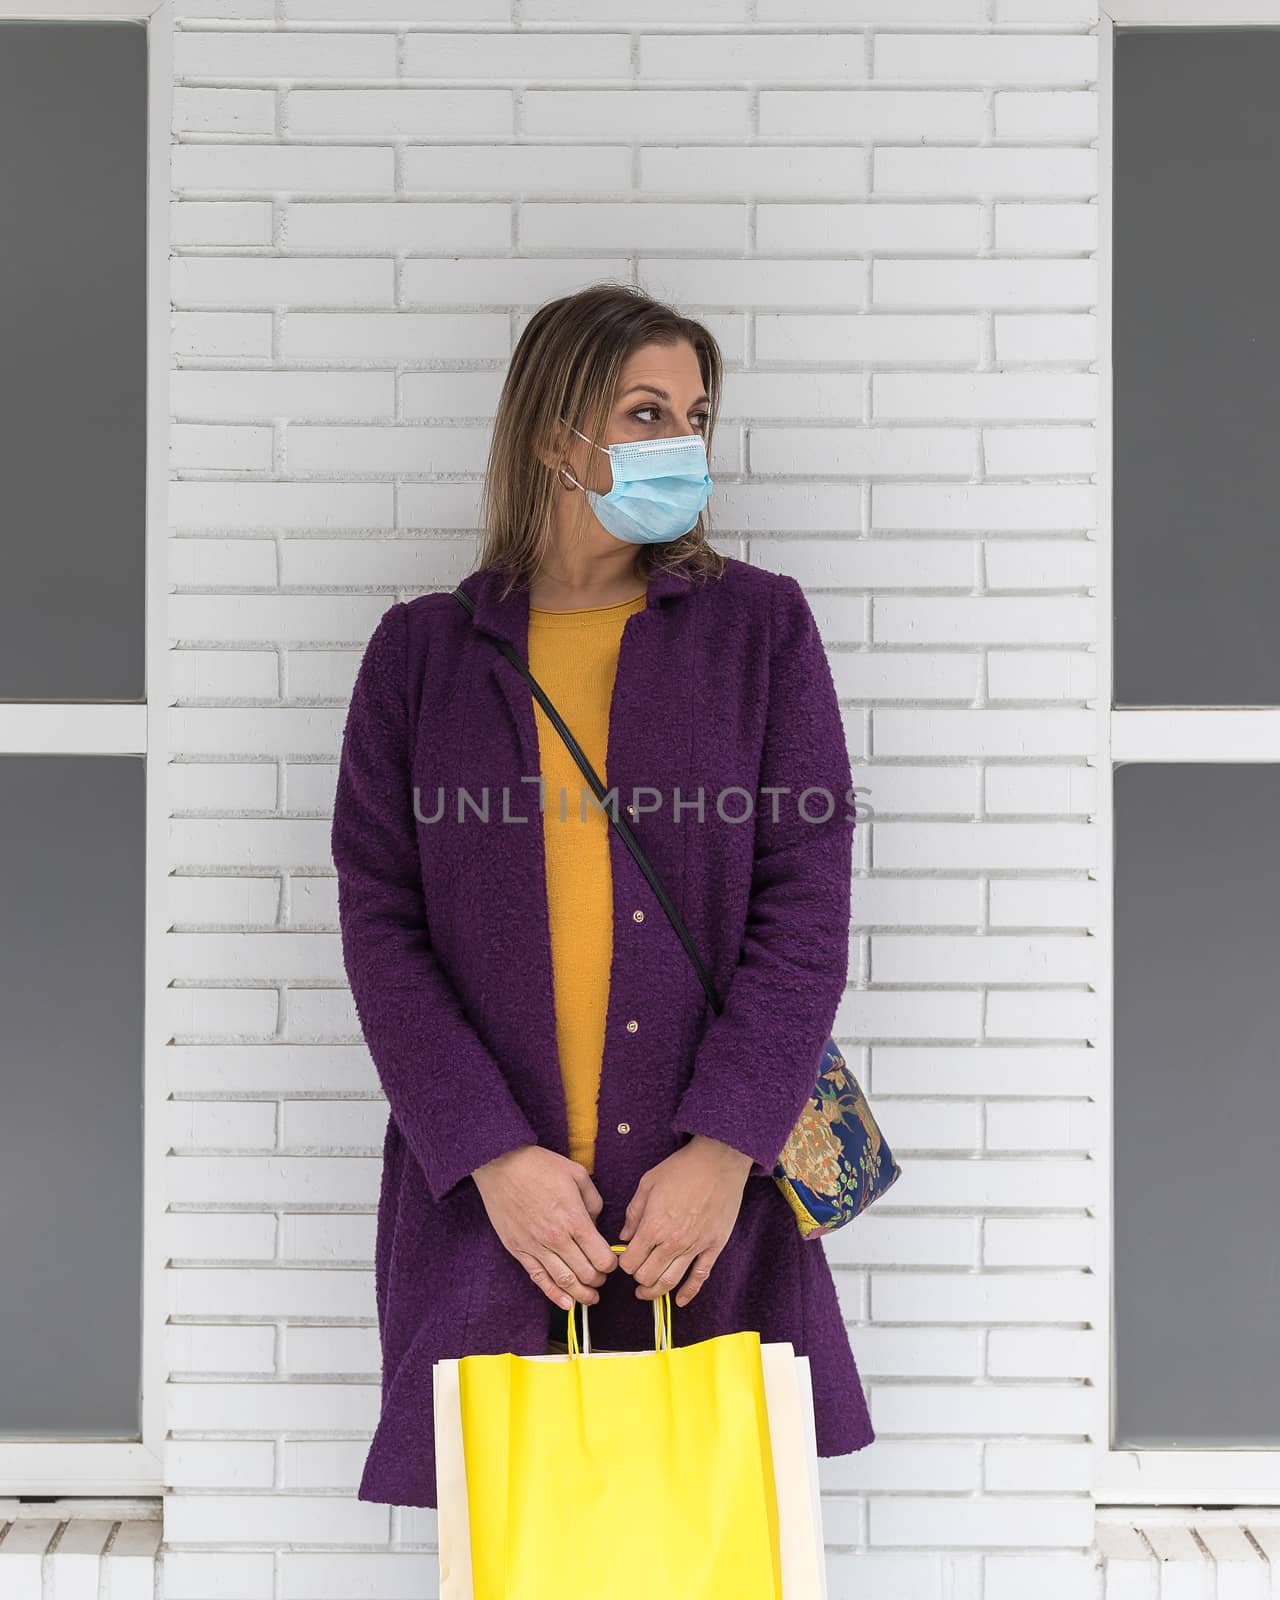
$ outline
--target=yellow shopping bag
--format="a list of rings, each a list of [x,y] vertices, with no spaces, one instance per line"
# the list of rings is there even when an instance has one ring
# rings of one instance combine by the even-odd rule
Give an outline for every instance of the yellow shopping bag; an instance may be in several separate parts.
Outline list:
[[[474,1600],[563,1600],[566,1595],[608,1595],[611,1600],[652,1600],[659,1595],[691,1600],[782,1600],[778,1511],[759,1333],[749,1330],[673,1348],[669,1295],[655,1303],[655,1349],[651,1352],[591,1352],[584,1308],[585,1351],[578,1349],[574,1319],[569,1317],[569,1356],[525,1357],[509,1353],[464,1356],[457,1363]]]

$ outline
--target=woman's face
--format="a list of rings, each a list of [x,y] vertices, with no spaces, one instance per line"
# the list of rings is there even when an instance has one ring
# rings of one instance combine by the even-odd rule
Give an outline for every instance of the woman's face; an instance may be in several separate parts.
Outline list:
[[[669,346],[651,344],[638,348],[625,362],[602,436],[601,449],[592,449],[590,443],[569,431],[564,456],[574,477],[583,485],[603,495],[613,486],[610,464],[604,445],[705,433],[710,407],[694,347],[685,341]]]

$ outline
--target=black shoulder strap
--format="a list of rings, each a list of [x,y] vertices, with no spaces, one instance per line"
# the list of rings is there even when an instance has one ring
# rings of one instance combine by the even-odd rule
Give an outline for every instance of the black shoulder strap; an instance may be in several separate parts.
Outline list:
[[[622,819],[615,799],[612,804],[605,801],[606,790],[591,763],[526,664],[506,641],[494,637],[492,641],[529,682],[532,692],[571,753],[601,807],[636,861],[692,961],[709,1003],[717,1014],[722,1010],[721,1002],[681,918],[627,823]],[[458,588],[451,593],[474,617],[474,603],[464,591]]]

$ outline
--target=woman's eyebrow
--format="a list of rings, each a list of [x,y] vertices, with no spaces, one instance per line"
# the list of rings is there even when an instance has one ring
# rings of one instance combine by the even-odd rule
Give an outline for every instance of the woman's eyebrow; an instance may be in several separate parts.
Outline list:
[[[657,387],[645,384],[639,384],[626,391],[626,394],[642,391],[649,392],[669,403],[671,398],[667,392]],[[695,398],[692,404],[709,403],[709,397],[704,393]]]

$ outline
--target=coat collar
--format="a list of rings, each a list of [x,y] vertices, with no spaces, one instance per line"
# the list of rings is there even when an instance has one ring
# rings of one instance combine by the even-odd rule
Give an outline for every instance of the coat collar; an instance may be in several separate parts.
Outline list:
[[[527,665],[528,659],[529,589],[520,583],[503,599],[501,595],[505,575],[493,568],[474,571],[458,585],[476,605],[470,626],[505,642]],[[530,689],[522,673],[495,648],[488,668],[496,677],[513,721],[526,774],[538,772],[540,763],[539,742]],[[627,631],[645,627],[645,619],[657,616],[663,603],[688,594],[694,583],[688,575],[657,568],[647,579],[645,607],[627,620]]]
[[[458,585],[473,601],[476,608],[471,626],[506,640],[528,660],[529,589],[521,582],[502,599],[505,574],[495,569],[481,569],[470,574]],[[648,575],[646,605],[641,615],[652,615],[665,600],[687,594],[692,586],[692,579],[686,574],[660,568]]]

